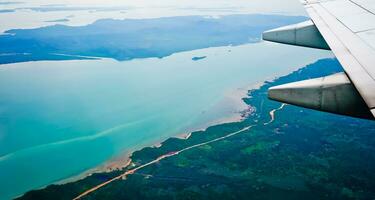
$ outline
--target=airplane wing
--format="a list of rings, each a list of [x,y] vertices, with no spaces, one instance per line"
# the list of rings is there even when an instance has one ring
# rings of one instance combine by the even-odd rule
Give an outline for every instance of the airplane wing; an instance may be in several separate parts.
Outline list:
[[[323,49],[330,49],[335,55],[346,72],[325,77],[287,84],[270,88],[269,93],[270,98],[279,101],[314,109],[340,114],[369,119],[374,119],[375,113],[375,0],[303,0],[302,2],[311,18],[309,21],[298,24],[271,30],[263,33],[263,39],[270,41],[288,44]]]

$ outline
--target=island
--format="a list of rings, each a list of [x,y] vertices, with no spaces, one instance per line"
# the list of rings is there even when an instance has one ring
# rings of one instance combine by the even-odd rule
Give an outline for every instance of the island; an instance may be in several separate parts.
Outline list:
[[[50,20],[44,22],[68,22],[69,20],[70,19],[64,18],[62,19]]]
[[[193,57],[192,60],[195,61],[201,60],[206,58],[208,56],[199,56],[201,57],[197,56],[199,57]]]

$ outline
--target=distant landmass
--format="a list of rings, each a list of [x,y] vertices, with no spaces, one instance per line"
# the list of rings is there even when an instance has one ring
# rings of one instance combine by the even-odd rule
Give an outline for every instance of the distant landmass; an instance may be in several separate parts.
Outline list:
[[[247,43],[257,42],[261,40],[261,33],[266,30],[306,20],[306,17],[296,16],[262,15],[230,15],[217,18],[201,16],[192,16],[170,17],[151,19],[129,19],[123,20],[107,19],[99,20],[92,24],[77,27],[61,25],[56,25],[32,29],[19,29],[9,30],[0,36],[0,64],[44,60],[59,60],[86,59],[81,56],[94,57],[101,57],[112,58],[121,61],[137,58],[157,57],[161,58],[177,52],[187,51],[204,48],[231,45],[239,45]],[[65,21],[68,19],[62,19],[58,21]]]
[[[17,4],[21,4],[25,2],[15,2],[11,1],[13,2],[7,1],[5,2],[0,2],[0,5],[8,5]]]
[[[210,127],[206,130],[194,132],[188,139],[171,138],[162,143],[161,147],[148,147],[134,153],[131,157],[131,164],[124,169],[105,173],[97,173],[78,181],[61,185],[51,185],[44,189],[29,192],[18,199],[72,199],[78,196],[84,199],[184,199],[294,199],[298,200],[335,199],[372,199],[375,195],[375,151],[374,122],[330,114],[282,104],[267,99],[267,88],[280,84],[327,75],[341,71],[340,63],[333,59],[324,59],[288,75],[266,83],[258,89],[249,91],[249,97],[243,100],[251,107],[243,112],[244,120],[240,122],[230,123]]]
[[[4,13],[15,12],[15,10],[11,9],[2,9],[1,8],[0,13]]]

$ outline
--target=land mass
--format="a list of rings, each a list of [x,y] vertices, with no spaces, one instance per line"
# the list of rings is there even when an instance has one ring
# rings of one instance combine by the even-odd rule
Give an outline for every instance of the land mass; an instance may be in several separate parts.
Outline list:
[[[135,199],[299,199],[370,199],[375,196],[375,174],[374,170],[375,164],[375,130],[374,122],[314,111],[268,100],[266,91],[271,86],[299,80],[327,75],[341,71],[341,65],[334,59],[324,59],[271,82],[267,82],[258,89],[249,91],[249,97],[243,100],[252,107],[251,112],[244,112],[244,121],[222,124],[210,127],[205,130],[193,132],[188,139],[170,138],[157,147],[148,147],[133,153],[130,164],[124,168],[107,173],[96,173],[81,180],[61,185],[52,185],[40,190],[30,191],[18,199]]]
[[[211,47],[234,45],[239,45],[247,43],[259,42],[263,31],[281,26],[299,22],[306,20],[306,17],[296,16],[264,15],[229,15],[216,18],[201,16],[190,16],[170,17],[151,19],[127,19],[123,20],[107,19],[99,20],[89,25],[73,27],[74,26],[56,25],[32,29],[19,29],[9,30],[0,36],[0,64],[12,63],[29,61],[87,59],[84,57],[99,57],[112,58],[121,61],[139,58],[157,57],[162,58],[178,52],[187,51]]]

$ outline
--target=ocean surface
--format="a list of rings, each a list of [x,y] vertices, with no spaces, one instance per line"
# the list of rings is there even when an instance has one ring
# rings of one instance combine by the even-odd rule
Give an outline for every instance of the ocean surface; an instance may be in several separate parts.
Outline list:
[[[172,136],[208,126],[238,115],[240,110],[244,108],[237,93],[255,84],[295,70],[319,59],[332,56],[329,52],[262,42],[247,45],[210,48],[179,53],[160,59],[156,58],[140,59],[121,62],[110,59],[69,61],[42,61],[0,65],[0,199],[8,199],[37,188],[78,175],[109,160],[133,150],[156,143]],[[205,59],[193,61],[193,57],[205,57]]]

